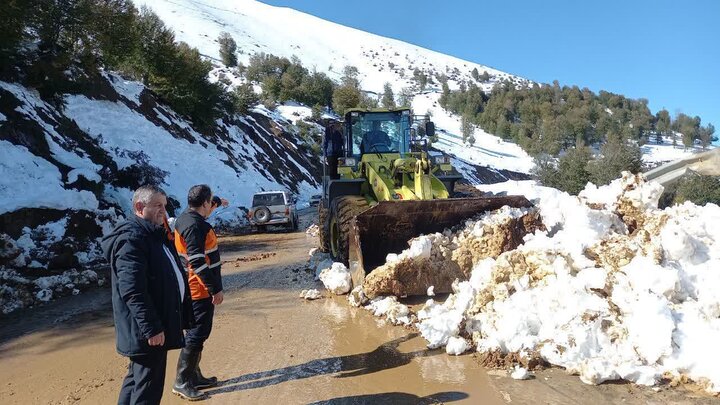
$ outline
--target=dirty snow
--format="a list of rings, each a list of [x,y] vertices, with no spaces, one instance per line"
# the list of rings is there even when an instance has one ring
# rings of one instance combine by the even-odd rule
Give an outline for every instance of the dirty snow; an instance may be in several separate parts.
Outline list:
[[[322,296],[321,293],[316,289],[311,289],[307,290],[302,290],[299,296],[301,298],[308,300],[315,300],[323,297]]]
[[[345,294],[350,291],[351,285],[352,283],[350,274],[346,266],[343,263],[335,262],[329,267],[322,270],[319,275],[320,280],[322,281],[326,289],[337,295]]]
[[[412,321],[410,311],[408,307],[402,303],[398,302],[397,297],[391,296],[386,297],[379,297],[373,300],[367,305],[366,304],[365,309],[373,313],[374,316],[381,317],[385,317],[390,322],[395,325],[409,325]]]
[[[490,257],[476,263],[468,280],[456,280],[452,293],[443,304],[429,299],[417,313],[415,326],[426,340],[429,348],[445,347],[448,354],[462,354],[462,341],[471,342],[473,349],[485,353],[517,354],[522,358],[539,358],[577,374],[584,383],[593,384],[622,379],[642,385],[655,385],[663,378],[690,378],[712,393],[720,392],[720,350],[716,344],[720,339],[720,271],[720,227],[720,207],[710,204],[700,207],[689,203],[660,210],[656,203],[663,189],[658,185],[626,173],[621,178],[601,188],[590,185],[577,197],[528,182],[512,182],[482,187],[483,190],[527,195],[540,210],[546,230],[526,235],[524,244],[495,258]],[[382,317],[397,300],[394,296],[373,300],[367,308]],[[511,372],[512,378],[523,379],[532,377],[527,368],[517,366]],[[478,224],[468,220],[466,228],[457,233],[472,234]]]

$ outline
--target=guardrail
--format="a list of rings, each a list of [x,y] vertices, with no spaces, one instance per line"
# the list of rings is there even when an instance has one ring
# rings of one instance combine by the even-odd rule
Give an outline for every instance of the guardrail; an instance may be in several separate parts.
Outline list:
[[[698,173],[703,175],[720,176],[720,148],[716,148],[705,152],[699,153],[687,158],[680,159],[660,166],[644,173],[645,178],[659,183],[665,186],[673,183],[677,181],[686,174],[690,172]]]

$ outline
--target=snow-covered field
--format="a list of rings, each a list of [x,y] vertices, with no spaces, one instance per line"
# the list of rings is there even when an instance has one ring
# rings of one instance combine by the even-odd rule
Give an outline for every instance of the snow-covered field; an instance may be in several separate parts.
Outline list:
[[[412,245],[431,245],[432,254],[419,254],[414,246],[399,255],[419,266],[428,260],[452,261],[456,259],[452,252],[498,230],[497,225],[537,208],[546,229],[525,236],[524,243],[516,249],[473,262],[468,280],[457,280],[453,286],[454,292],[442,304],[431,299],[415,314],[394,297],[379,297],[369,302],[359,299],[364,294],[356,287],[348,298],[353,305],[363,305],[376,315],[386,317],[394,324],[413,324],[427,340],[429,347],[445,347],[448,354],[460,354],[470,349],[489,356],[516,356],[520,363],[540,359],[579,375],[582,381],[591,384],[620,379],[651,386],[666,380],[689,378],[713,393],[720,392],[720,346],[720,293],[716,290],[720,282],[720,231],[714,224],[720,223],[720,207],[711,203],[701,207],[689,203],[660,210],[656,206],[663,187],[626,173],[622,178],[600,188],[590,185],[577,197],[527,181],[517,181],[481,186],[482,190],[525,195],[535,203],[534,209],[504,209],[467,222],[461,229],[417,238]],[[528,369],[519,365],[512,372],[514,378],[527,378]],[[452,253],[437,254],[441,246]],[[388,262],[398,261],[394,255]]]

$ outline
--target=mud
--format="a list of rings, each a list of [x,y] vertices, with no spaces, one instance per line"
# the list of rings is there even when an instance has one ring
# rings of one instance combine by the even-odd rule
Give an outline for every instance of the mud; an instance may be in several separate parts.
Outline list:
[[[452,293],[452,283],[457,279],[468,280],[472,270],[477,263],[488,257],[496,258],[503,253],[518,248],[526,234],[545,229],[538,213],[535,209],[525,214],[517,217],[509,217],[498,223],[485,224],[479,229],[471,231],[463,230],[453,233],[448,232],[426,236],[433,242],[429,257],[415,258],[417,257],[402,258],[398,261],[384,264],[367,275],[363,284],[364,293],[370,298],[386,295],[404,296],[425,295],[428,287],[433,286],[436,293]]]

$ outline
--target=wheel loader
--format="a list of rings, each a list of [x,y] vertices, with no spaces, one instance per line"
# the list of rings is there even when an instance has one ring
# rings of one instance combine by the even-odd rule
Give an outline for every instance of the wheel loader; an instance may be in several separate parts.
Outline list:
[[[444,231],[479,213],[498,209],[506,205],[514,207],[530,207],[530,202],[523,196],[500,196],[477,198],[453,198],[455,183],[462,178],[452,166],[449,156],[428,150],[428,139],[434,135],[435,125],[425,117],[414,116],[409,108],[393,109],[351,109],[345,113],[343,127],[344,153],[338,160],[338,178],[332,180],[324,170],[322,199],[319,205],[320,249],[331,254],[334,260],[348,265],[354,286],[361,285],[366,273],[383,264],[388,253],[399,253],[408,247],[408,241],[418,235]]]

